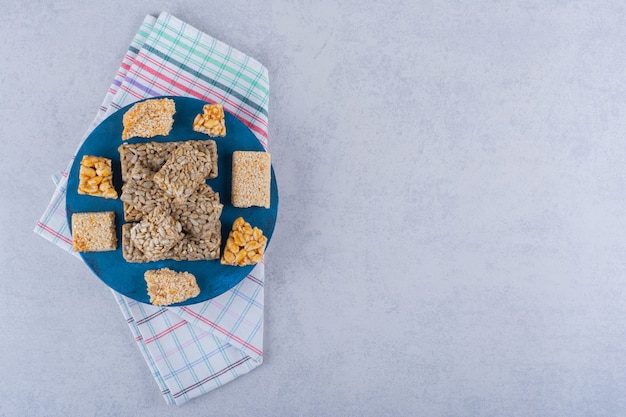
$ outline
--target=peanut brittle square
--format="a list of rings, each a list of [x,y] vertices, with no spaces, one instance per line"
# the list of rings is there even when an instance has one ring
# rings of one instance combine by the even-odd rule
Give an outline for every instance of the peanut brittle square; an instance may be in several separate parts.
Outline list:
[[[238,266],[254,265],[262,260],[267,242],[267,238],[263,234],[262,230],[257,227],[252,228],[250,224],[241,217],[239,217],[234,222],[228,236],[221,260],[221,264],[227,265]]]
[[[112,175],[111,160],[107,158],[97,156],[83,155],[80,165],[79,174],[78,194],[102,197],[112,199],[116,199],[118,195],[112,183]]]
[[[203,114],[198,114],[194,120],[192,127],[194,131],[204,133],[212,137],[222,136],[220,137],[226,136],[226,130],[223,106],[220,104],[207,104],[203,106]]]

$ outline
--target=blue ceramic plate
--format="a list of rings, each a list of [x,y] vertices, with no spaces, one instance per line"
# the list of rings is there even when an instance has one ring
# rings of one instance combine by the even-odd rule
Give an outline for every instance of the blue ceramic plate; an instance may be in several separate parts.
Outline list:
[[[122,116],[131,106],[121,109],[103,121],[86,139],[77,154],[69,175],[66,202],[68,222],[71,226],[72,213],[82,212],[114,211],[116,215],[116,226],[118,241],[118,249],[114,251],[81,253],[83,260],[104,283],[117,292],[140,302],[150,303],[143,274],[148,270],[166,267],[178,271],[187,271],[195,275],[201,291],[200,295],[177,305],[187,305],[205,301],[215,297],[234,287],[252,270],[254,266],[238,267],[221,265],[219,260],[205,261],[178,261],[168,260],[145,263],[128,263],[123,259],[121,247],[121,228],[124,222],[122,201],[77,194],[80,163],[83,155],[103,156],[112,160],[114,186],[120,196],[122,183],[118,147],[122,144],[121,135],[123,129]],[[231,206],[231,175],[232,153],[237,150],[264,151],[253,133],[233,115],[225,112],[226,136],[215,138],[193,131],[191,127],[195,116],[200,113],[205,102],[191,98],[169,97],[175,101],[176,109],[172,131],[166,136],[158,136],[149,139],[133,138],[123,143],[160,142],[212,139],[216,141],[218,153],[218,177],[206,181],[219,195],[224,208],[221,216],[222,230],[222,249],[234,220],[241,216],[252,225],[262,229],[269,242],[273,232],[277,215],[278,197],[277,185],[273,169],[271,175],[271,202],[270,209],[255,207],[243,209]]]

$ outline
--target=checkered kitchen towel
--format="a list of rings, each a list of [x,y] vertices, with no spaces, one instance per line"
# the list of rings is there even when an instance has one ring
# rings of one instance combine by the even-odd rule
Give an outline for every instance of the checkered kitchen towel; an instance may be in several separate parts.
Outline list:
[[[140,303],[113,292],[135,339],[167,403],[180,404],[229,382],[260,365],[263,357],[264,265],[260,263],[241,283],[231,290],[209,301],[184,307],[162,308]],[[267,149],[269,84],[267,69],[255,60],[188,25],[166,12],[157,17],[147,16],[132,42],[94,121],[83,139],[105,118],[116,110],[141,99],[163,95],[186,96],[223,104],[226,109],[235,115],[253,131],[263,146]],[[58,177],[58,184],[49,206],[36,226],[35,232],[71,253],[71,237],[65,216],[65,196],[70,163],[65,172]]]

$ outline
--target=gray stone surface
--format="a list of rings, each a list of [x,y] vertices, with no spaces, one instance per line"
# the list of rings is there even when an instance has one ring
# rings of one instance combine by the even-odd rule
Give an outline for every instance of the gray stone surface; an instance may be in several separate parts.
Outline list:
[[[626,250],[625,177],[626,141],[626,10],[622,1],[512,1],[326,2],[60,1],[3,2],[0,14],[0,159],[1,220],[0,249],[0,416],[167,416],[274,416],[403,415],[443,416],[626,416]],[[166,407],[108,289],[80,262],[31,232],[53,191],[50,174],[64,167],[93,117],[126,48],[145,14],[165,10],[260,60],[269,68],[271,79],[270,139],[281,196],[278,224],[267,256],[265,362],[259,369],[182,407]]]

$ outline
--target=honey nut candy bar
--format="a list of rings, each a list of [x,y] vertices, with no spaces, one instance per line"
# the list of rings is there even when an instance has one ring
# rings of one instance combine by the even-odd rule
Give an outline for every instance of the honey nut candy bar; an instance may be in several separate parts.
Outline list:
[[[250,224],[241,217],[239,217],[234,222],[228,236],[221,260],[221,264],[227,265],[238,266],[254,265],[262,260],[267,242],[267,238],[263,234],[262,230],[257,227],[252,228]]]
[[[112,183],[112,175],[111,160],[107,158],[96,156],[84,155],[80,161],[79,177],[78,194],[107,198],[112,199],[116,199],[118,195]]]
[[[133,137],[150,138],[159,135],[168,135],[172,128],[173,124],[173,116],[176,112],[175,107],[175,102],[171,99],[151,99],[133,105],[123,116],[123,125],[122,140],[126,140]]]
[[[203,106],[203,113],[196,116],[192,127],[194,131],[204,133],[212,137],[222,136],[223,138],[226,134],[226,130],[223,106],[220,104],[207,104]]]

